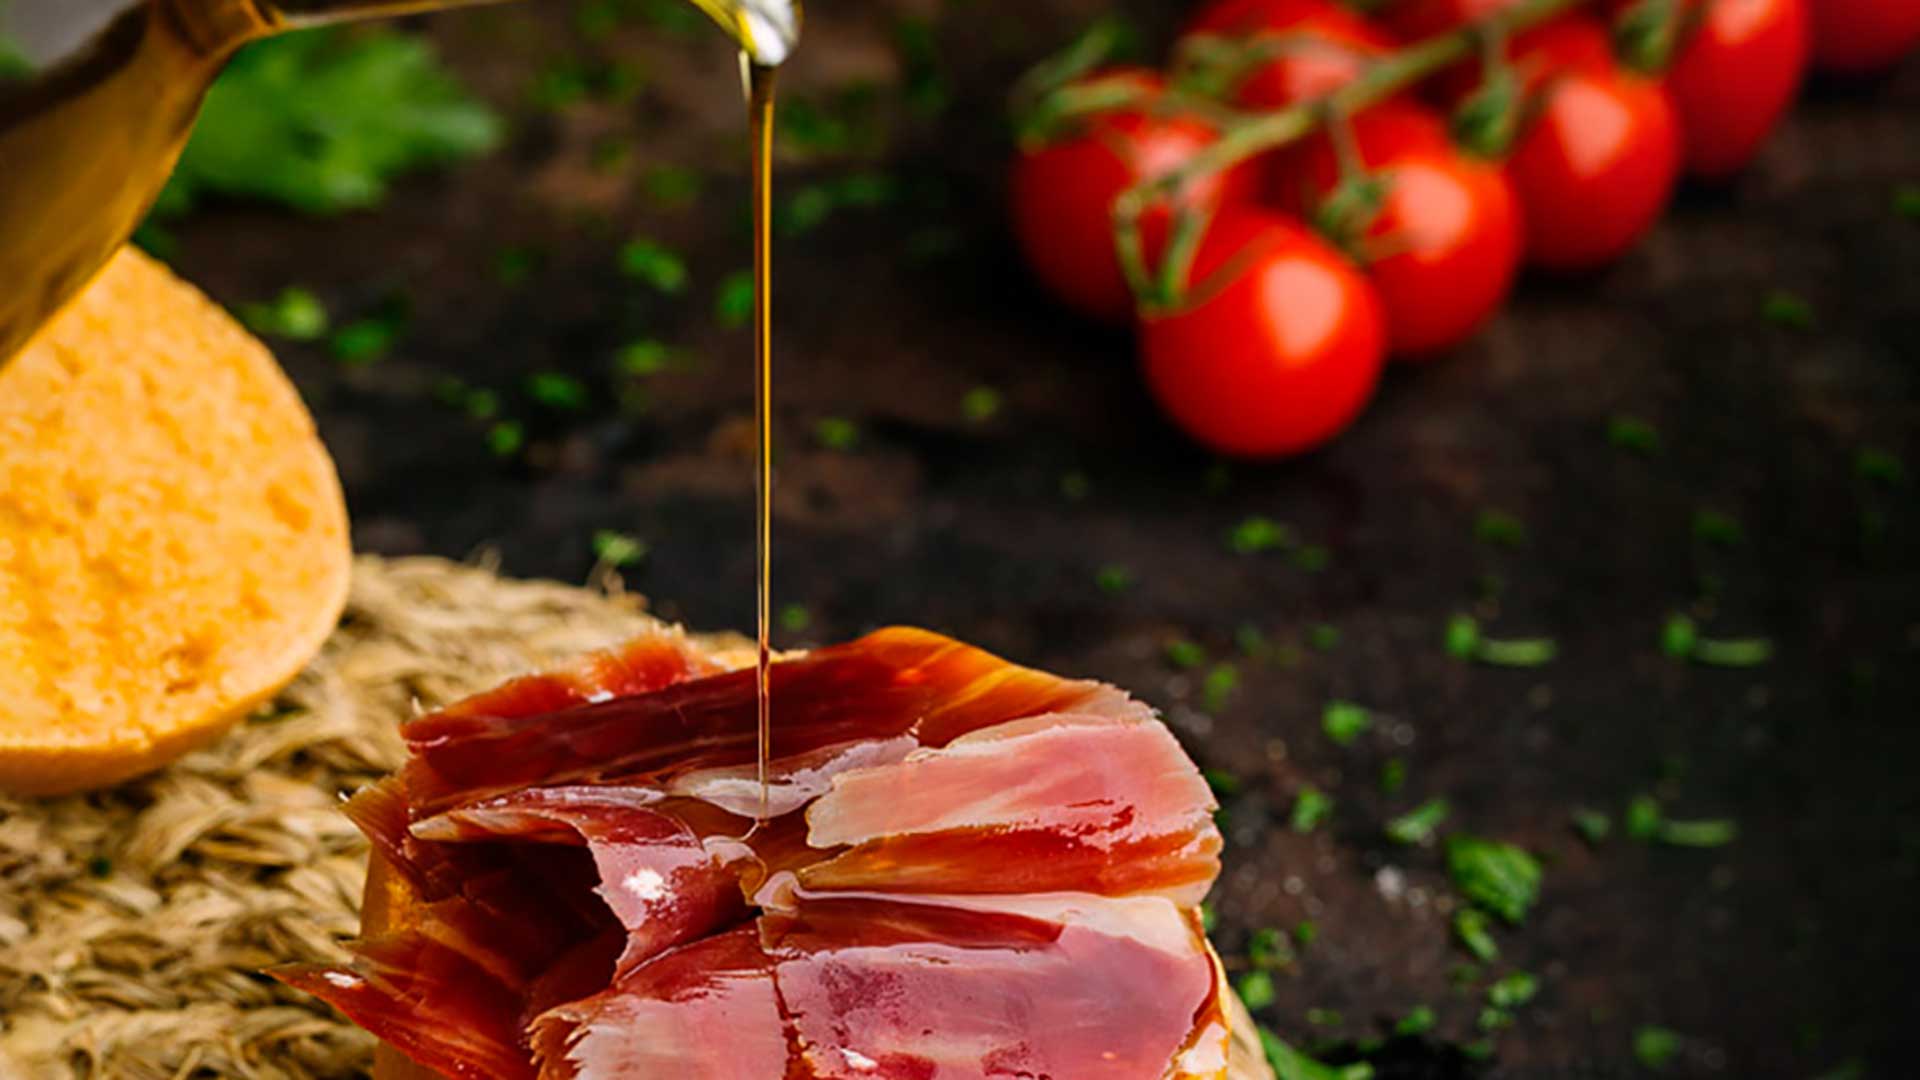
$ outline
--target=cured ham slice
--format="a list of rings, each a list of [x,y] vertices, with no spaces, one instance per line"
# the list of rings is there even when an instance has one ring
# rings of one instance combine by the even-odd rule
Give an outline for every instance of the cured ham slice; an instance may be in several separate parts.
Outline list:
[[[526,678],[405,725],[411,758],[401,772],[355,797],[348,810],[403,893],[403,918],[359,947],[354,964],[275,973],[334,1004],[416,1062],[447,1077],[510,1080],[987,1080],[1216,1080],[1223,1068],[1226,1030],[1217,970],[1192,911],[1218,872],[1219,842],[1206,783],[1153,713],[1111,687],[1034,672],[926,631],[895,629],[777,663],[772,670],[773,748],[764,821],[754,755],[756,706],[752,672],[724,672],[679,635],[655,634],[556,673]]]

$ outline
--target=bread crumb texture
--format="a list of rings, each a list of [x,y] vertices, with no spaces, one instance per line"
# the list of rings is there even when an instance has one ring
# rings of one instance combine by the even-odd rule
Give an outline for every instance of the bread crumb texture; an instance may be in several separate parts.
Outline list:
[[[0,789],[37,795],[106,785],[155,767],[212,738],[291,679],[324,642],[345,602],[351,559],[345,507],[336,472],[297,393],[268,351],[216,305],[151,259],[127,248],[15,358],[0,367]]]

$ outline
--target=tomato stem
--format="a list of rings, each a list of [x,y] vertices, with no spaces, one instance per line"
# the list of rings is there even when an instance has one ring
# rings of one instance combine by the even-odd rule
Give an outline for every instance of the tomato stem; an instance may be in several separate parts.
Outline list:
[[[1304,138],[1319,129],[1330,115],[1355,113],[1452,64],[1470,58],[1490,34],[1508,35],[1588,4],[1593,0],[1523,0],[1515,5],[1469,25],[1407,46],[1372,63],[1359,77],[1320,98],[1266,113],[1244,114],[1220,124],[1220,138],[1175,170],[1137,183],[1121,194],[1114,206],[1115,245],[1118,258],[1144,309],[1150,312],[1179,307],[1183,303],[1192,248],[1181,246],[1182,219],[1202,216],[1185,210],[1178,214],[1159,279],[1147,268],[1140,232],[1142,216],[1155,203],[1172,200],[1176,205],[1196,181],[1220,172],[1248,158]],[[1197,247],[1199,227],[1192,241]]]

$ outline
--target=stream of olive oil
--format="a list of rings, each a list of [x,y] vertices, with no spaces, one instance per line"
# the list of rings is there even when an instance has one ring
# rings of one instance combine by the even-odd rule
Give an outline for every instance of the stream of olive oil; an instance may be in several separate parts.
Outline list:
[[[756,483],[756,704],[757,712],[756,773],[760,787],[758,823],[768,818],[771,741],[771,703],[770,688],[772,428],[771,237],[772,161],[776,67],[758,63],[742,53],[752,158],[755,413],[757,434]]]

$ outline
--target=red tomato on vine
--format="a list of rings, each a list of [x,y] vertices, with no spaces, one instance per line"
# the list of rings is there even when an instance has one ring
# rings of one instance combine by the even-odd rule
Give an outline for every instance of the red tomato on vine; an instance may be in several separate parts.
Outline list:
[[[1891,67],[1920,45],[1920,3],[1915,0],[1811,0],[1814,64],[1823,70],[1851,74],[1871,72]]]
[[[1134,104],[1067,122],[1066,129],[1042,144],[1022,149],[1011,168],[1009,200],[1016,238],[1028,264],[1045,287],[1067,305],[1091,317],[1117,323],[1131,318],[1135,300],[1115,255],[1111,211],[1117,196],[1135,183],[1163,175],[1181,165],[1218,138],[1216,128],[1191,116],[1158,115],[1150,104]],[[1186,196],[1202,209],[1250,199],[1257,185],[1252,167],[1238,167],[1197,181]],[[1074,85],[1138,90],[1149,97],[1163,88],[1158,75],[1147,71],[1117,70],[1093,76]],[[1148,236],[1164,232],[1168,215],[1164,209],[1149,214],[1142,225]]]
[[[1792,101],[1806,67],[1809,45],[1806,0],[1686,0],[1678,12],[1683,34],[1664,80],[1679,114],[1684,135],[1686,170],[1707,179],[1724,178],[1749,163]]]
[[[1388,102],[1354,117],[1351,130],[1364,177],[1345,177],[1333,141],[1322,135],[1283,155],[1275,175],[1280,202],[1334,229],[1337,240],[1360,258],[1381,295],[1393,351],[1401,358],[1421,358],[1464,341],[1497,310],[1509,291],[1521,257],[1522,227],[1516,198],[1500,166],[1461,152],[1449,139],[1445,121],[1425,107],[1410,102]]]
[[[1203,11],[1187,28],[1184,47],[1191,51],[1197,33],[1229,37],[1237,49],[1263,50],[1272,54],[1235,79],[1231,96],[1243,106],[1274,109],[1321,96],[1355,79],[1369,62],[1396,50],[1399,41],[1385,28],[1329,0],[1221,0]]]
[[[1376,290],[1351,263],[1297,222],[1269,212],[1235,207],[1224,210],[1209,223],[1196,251],[1187,303],[1175,311],[1143,314],[1139,333],[1143,368],[1150,390],[1165,412],[1194,439],[1220,453],[1244,457],[1274,457],[1298,453],[1324,443],[1349,425],[1372,396],[1382,365],[1387,335]]]
[[[1681,142],[1678,120],[1669,96],[1659,83],[1594,58],[1606,54],[1607,30],[1589,18],[1567,18],[1537,29],[1516,46],[1514,62],[1522,69],[1549,72],[1533,91],[1526,124],[1508,162],[1507,172],[1522,207],[1526,230],[1526,258],[1532,264],[1558,271],[1598,268],[1624,254],[1652,224],[1667,204],[1680,168]]]

